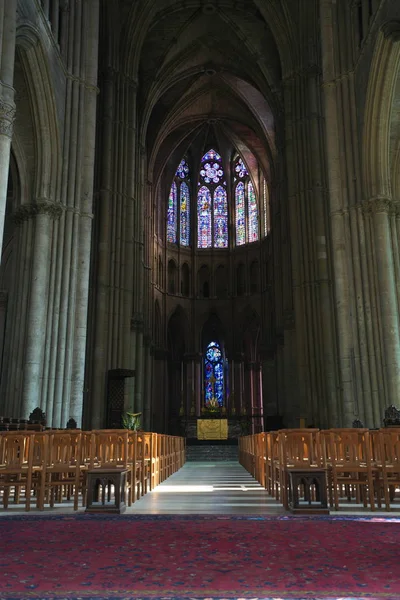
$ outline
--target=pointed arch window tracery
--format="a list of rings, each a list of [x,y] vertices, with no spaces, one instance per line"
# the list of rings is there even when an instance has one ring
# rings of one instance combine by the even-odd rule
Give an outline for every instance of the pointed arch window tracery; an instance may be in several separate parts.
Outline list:
[[[221,156],[214,149],[210,149],[202,157],[199,176],[199,184],[197,210],[197,228],[198,238],[197,242],[198,248],[228,248],[228,203],[225,179]]]
[[[236,245],[238,246],[254,242],[259,240],[259,213],[256,195],[248,170],[241,157],[239,155],[234,162],[233,168],[234,176],[235,219],[236,231]]]
[[[171,188],[168,201],[167,222],[167,242],[175,244],[179,241],[180,246],[190,246],[190,207],[191,203],[190,192],[190,170],[185,158],[183,158],[177,168]]]
[[[194,209],[196,214],[193,218],[197,223],[197,245],[199,249],[219,248],[223,249],[229,247],[229,230],[227,182],[221,156],[215,149],[211,148],[202,156],[199,172],[193,176],[198,177],[197,196]],[[268,233],[267,215],[266,184],[263,179],[261,194],[262,211],[260,212],[255,189],[248,170],[242,158],[237,154],[232,163],[233,187],[229,183],[229,189],[233,189],[233,201],[232,208],[236,247],[258,241],[260,237],[260,220],[263,228],[262,237]],[[183,158],[178,166],[169,192],[167,216],[167,242],[187,247],[191,246],[191,174],[186,158]]]

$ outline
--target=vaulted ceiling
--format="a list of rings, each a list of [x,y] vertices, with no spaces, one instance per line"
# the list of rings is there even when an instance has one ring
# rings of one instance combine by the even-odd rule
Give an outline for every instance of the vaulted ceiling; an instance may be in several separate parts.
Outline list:
[[[296,14],[292,11],[299,8],[299,0],[146,0],[121,0],[120,8],[121,36],[126,71],[137,80],[141,143],[147,150],[149,177],[155,183],[169,161],[178,161],[198,129],[211,122],[244,155],[255,156],[267,176],[277,152],[277,138],[280,134],[280,116],[282,112],[282,70],[287,69],[292,43],[289,32]],[[314,4],[314,0],[307,0],[309,6]]]

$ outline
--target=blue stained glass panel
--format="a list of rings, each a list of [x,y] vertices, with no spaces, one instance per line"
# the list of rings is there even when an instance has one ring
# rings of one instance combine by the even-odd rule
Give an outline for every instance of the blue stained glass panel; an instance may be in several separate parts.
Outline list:
[[[167,224],[167,241],[171,243],[176,243],[177,239],[177,187],[174,181],[171,187],[168,201]]]
[[[219,248],[226,248],[228,245],[228,211],[226,190],[222,186],[218,186],[214,193],[214,247]]]
[[[258,240],[259,236],[258,210],[255,192],[253,185],[250,181],[248,184],[248,242],[250,243]]]
[[[239,178],[243,178],[249,175],[246,167],[243,162],[241,158],[239,158],[236,163],[235,167],[235,171]]]
[[[202,162],[209,161],[213,161],[215,160],[220,161],[221,159],[221,157],[215,150],[211,149],[203,156],[202,161]]]
[[[245,186],[243,182],[239,182],[236,187],[235,192],[236,223],[236,245],[241,245],[245,244],[246,239],[245,232]]]
[[[212,244],[212,222],[211,215],[212,203],[211,192],[206,186],[202,186],[198,191],[197,204],[198,230],[198,248],[209,248]]]
[[[204,374],[205,379],[204,386],[205,404],[207,405],[210,401],[217,402],[220,407],[224,406],[225,384],[224,363],[221,349],[218,343],[213,341],[208,344],[205,355],[204,364]]]
[[[183,246],[189,246],[190,240],[190,194],[188,185],[183,181],[180,186],[180,244]]]
[[[185,179],[189,174],[189,168],[187,164],[185,159],[182,159],[182,160],[179,165],[176,172],[176,176],[182,178],[180,179]]]
[[[221,351],[218,344],[215,342],[210,342],[210,343],[207,349],[206,354],[207,359],[211,362],[218,362],[221,358]]]
[[[223,171],[218,163],[205,163],[203,168],[200,170],[200,174],[203,178],[206,183],[219,183],[220,179],[223,175]]]

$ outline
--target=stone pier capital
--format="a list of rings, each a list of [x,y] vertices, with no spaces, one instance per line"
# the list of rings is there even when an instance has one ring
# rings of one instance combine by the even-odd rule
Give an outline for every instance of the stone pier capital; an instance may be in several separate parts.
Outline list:
[[[47,214],[50,218],[55,220],[59,219],[64,211],[64,208],[61,204],[52,202],[45,199],[37,199],[37,201],[29,204],[21,204],[16,210],[14,214],[14,223],[19,224],[40,214]]]
[[[4,101],[4,99],[0,98],[0,134],[12,138],[13,130],[13,125],[15,118],[16,110],[15,105]]]
[[[394,208],[395,204],[391,198],[383,196],[377,196],[367,200],[363,207],[364,213],[368,213],[377,214],[382,213],[389,214]]]

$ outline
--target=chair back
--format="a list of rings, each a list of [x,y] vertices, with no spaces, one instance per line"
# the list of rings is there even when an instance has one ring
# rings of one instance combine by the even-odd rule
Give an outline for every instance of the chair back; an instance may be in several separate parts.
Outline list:
[[[98,430],[92,432],[91,457],[91,468],[95,464],[104,468],[120,468],[128,466],[128,430]]]

